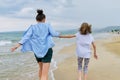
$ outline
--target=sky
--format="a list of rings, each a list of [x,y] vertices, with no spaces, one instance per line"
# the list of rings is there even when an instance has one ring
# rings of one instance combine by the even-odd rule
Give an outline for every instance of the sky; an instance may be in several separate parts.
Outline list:
[[[92,28],[97,29],[103,28],[109,26],[119,26],[120,24],[120,4],[119,6],[120,0],[0,0],[0,32],[9,31],[23,31],[27,29],[31,24],[36,24],[36,22],[35,18],[37,14],[36,11],[38,9],[43,9],[44,13],[46,16],[46,22],[51,24],[55,30],[63,30],[76,29],[80,27],[80,26],[83,22],[87,22],[92,25]]]

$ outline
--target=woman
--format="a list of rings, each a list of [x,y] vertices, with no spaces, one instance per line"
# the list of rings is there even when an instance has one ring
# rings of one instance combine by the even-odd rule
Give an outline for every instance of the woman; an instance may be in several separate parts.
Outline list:
[[[52,57],[53,52],[52,48],[54,45],[54,41],[53,43],[52,37],[59,37],[59,33],[55,31],[54,30],[51,26],[50,24],[45,23],[46,17],[42,10],[37,10],[37,14],[38,13],[36,17],[37,24],[33,25],[31,25],[25,33],[24,35],[17,45],[12,48],[11,49],[12,52],[16,50],[18,47],[22,46],[22,52],[31,51],[33,52],[39,65],[39,74],[40,80],[48,80],[48,75],[50,64]]]

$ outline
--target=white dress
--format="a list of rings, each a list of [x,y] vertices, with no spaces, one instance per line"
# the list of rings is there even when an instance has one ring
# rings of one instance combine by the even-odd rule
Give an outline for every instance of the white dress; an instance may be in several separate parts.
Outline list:
[[[76,53],[78,57],[86,58],[90,58],[91,54],[91,45],[94,40],[93,36],[91,34],[83,35],[78,32],[79,33],[74,34],[76,35],[76,45],[77,45],[76,49]]]

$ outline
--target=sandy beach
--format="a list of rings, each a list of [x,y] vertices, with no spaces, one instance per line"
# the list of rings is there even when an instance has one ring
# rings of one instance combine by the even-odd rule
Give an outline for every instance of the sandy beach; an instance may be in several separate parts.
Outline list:
[[[89,65],[88,80],[120,80],[119,74],[120,72],[120,52],[119,54],[120,50],[119,48],[120,46],[120,37],[118,37],[116,38],[118,39],[114,39],[117,37],[111,37],[113,38],[100,39],[95,42],[97,47],[98,60],[95,60],[92,54],[91,59]],[[69,55],[69,56],[65,58],[67,59],[62,60],[58,65],[57,63],[58,68],[54,71],[55,80],[77,80],[77,61],[75,53],[75,49],[76,47],[74,43],[73,45],[65,47],[58,53],[60,58],[60,55],[66,55],[64,56]]]

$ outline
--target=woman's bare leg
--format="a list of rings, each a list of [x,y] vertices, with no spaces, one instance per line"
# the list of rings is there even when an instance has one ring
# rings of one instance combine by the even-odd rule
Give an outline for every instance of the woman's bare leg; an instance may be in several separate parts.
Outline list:
[[[39,80],[41,77],[42,73],[42,69],[43,63],[41,62],[37,63],[39,64],[39,72],[38,76],[39,74]]]
[[[41,80],[48,80],[48,73],[49,71],[50,63],[42,63],[42,71]]]

